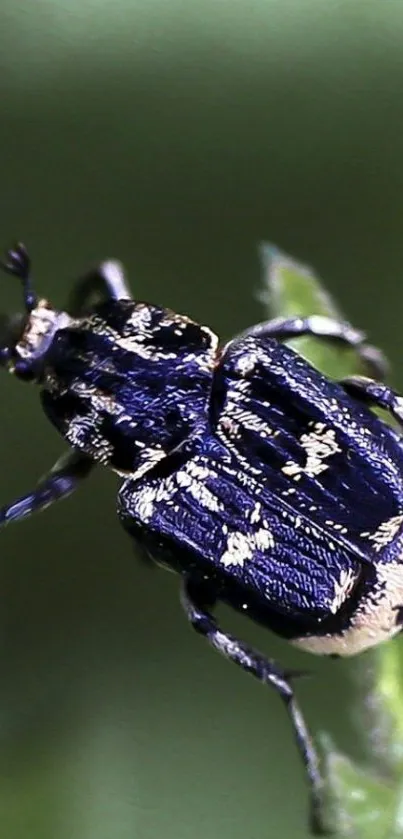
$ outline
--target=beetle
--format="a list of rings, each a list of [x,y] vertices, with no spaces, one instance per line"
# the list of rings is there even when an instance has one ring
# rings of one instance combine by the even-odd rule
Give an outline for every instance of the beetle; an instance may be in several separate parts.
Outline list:
[[[71,447],[32,491],[0,509],[0,525],[19,520],[69,495],[98,463],[113,469],[121,479],[117,505],[118,517],[127,531],[153,559],[180,574],[182,604],[190,624],[220,653],[277,690],[286,706],[309,779],[313,830],[325,831],[322,815],[323,782],[314,746],[294,696],[293,675],[222,628],[212,613],[216,602],[224,602],[306,651],[324,655],[351,656],[395,635],[401,629],[403,610],[403,447],[401,433],[372,412],[373,405],[387,410],[403,426],[403,398],[378,380],[384,376],[383,354],[366,344],[364,335],[343,322],[320,316],[277,319],[258,324],[222,346],[211,329],[164,307],[133,301],[120,264],[109,260],[79,281],[73,291],[67,311],[57,311],[45,300],[38,298],[32,286],[29,255],[21,243],[8,251],[3,269],[22,281],[25,315],[10,323],[9,335],[1,350],[1,364],[18,378],[38,383],[43,411]],[[282,341],[302,335],[313,335],[354,346],[375,377],[354,376],[337,383],[328,379]],[[102,285],[104,299],[91,306],[91,296]]]

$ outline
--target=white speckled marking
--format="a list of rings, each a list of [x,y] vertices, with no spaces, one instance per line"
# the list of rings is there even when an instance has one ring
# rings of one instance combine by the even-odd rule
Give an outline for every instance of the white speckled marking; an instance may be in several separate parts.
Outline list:
[[[376,566],[377,584],[361,599],[348,627],[342,632],[320,636],[316,635],[298,638],[292,641],[293,644],[305,650],[321,655],[336,654],[342,656],[349,656],[357,654],[390,638],[400,632],[401,626],[397,621],[397,611],[403,604],[403,561],[384,562],[380,561]]]
[[[155,488],[150,486],[146,486],[136,493],[133,505],[134,511],[143,522],[147,522],[152,518],[154,510],[154,505],[156,493],[155,492]]]
[[[228,535],[227,542],[227,547],[220,559],[220,562],[226,567],[233,565],[244,566],[245,561],[252,559],[253,553],[250,543],[250,537],[240,532],[233,532]]]
[[[254,524],[258,523],[261,517],[261,511],[262,507],[261,502],[256,502],[255,505],[250,514],[250,524]]]
[[[352,590],[356,581],[357,575],[352,569],[345,569],[341,571],[339,581],[336,581],[334,589],[334,597],[330,606],[330,610],[334,615],[345,602]]]
[[[237,358],[235,363],[234,368],[241,376],[246,376],[254,371],[255,368],[258,361],[259,356],[258,352],[252,350],[248,352],[245,352]]]
[[[208,470],[191,463],[190,462],[189,468],[180,470],[176,476],[178,486],[185,489],[195,500],[199,502],[201,506],[213,512],[217,512],[223,508],[222,504],[210,490],[200,482],[200,478],[209,475]],[[197,475],[194,478],[192,472]]]
[[[361,537],[366,538],[373,543],[374,549],[376,552],[380,552],[385,547],[394,540],[403,523],[403,514],[399,514],[386,521],[381,523],[377,530],[372,533],[368,531],[361,533]]]
[[[282,469],[282,472],[298,481],[303,473],[309,477],[315,477],[330,467],[325,461],[329,458],[341,450],[336,441],[335,429],[326,428],[323,423],[314,423],[312,431],[305,433],[300,437],[300,444],[305,451],[307,456],[305,465],[302,466],[293,461],[288,461]]]
[[[227,547],[219,561],[226,567],[233,565],[237,565],[243,567],[246,561],[252,560],[256,550],[265,551],[275,546],[274,539],[270,530],[266,527],[261,527],[255,533],[245,534],[239,531],[235,531],[229,534],[227,540]]]

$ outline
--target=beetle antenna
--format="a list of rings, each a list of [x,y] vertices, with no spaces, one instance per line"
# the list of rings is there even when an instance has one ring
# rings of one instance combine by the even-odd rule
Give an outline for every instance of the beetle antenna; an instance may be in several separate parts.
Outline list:
[[[21,279],[23,286],[24,304],[28,314],[37,306],[37,296],[32,287],[30,270],[31,266],[31,261],[25,246],[21,243],[17,243],[15,246],[7,251],[6,262],[1,261],[0,266],[5,272],[16,276]]]

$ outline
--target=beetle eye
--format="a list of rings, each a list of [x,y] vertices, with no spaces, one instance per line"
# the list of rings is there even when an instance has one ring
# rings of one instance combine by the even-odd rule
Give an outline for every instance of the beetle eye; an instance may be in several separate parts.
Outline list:
[[[31,362],[27,362],[22,360],[18,360],[15,366],[13,371],[15,376],[21,380],[27,382],[32,381],[38,378],[37,372],[35,368]]]

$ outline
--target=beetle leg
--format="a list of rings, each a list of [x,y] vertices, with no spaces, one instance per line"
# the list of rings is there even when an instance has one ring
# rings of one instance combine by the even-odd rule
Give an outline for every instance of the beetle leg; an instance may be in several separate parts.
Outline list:
[[[340,383],[352,396],[357,397],[375,407],[379,407],[387,410],[400,425],[403,426],[403,397],[391,389],[387,386],[368,378],[361,376],[351,376],[341,380]]]
[[[236,336],[230,343],[248,337],[262,336],[274,337],[282,341],[297,337],[308,336],[318,337],[341,342],[355,349],[376,378],[384,378],[388,370],[388,363],[384,355],[379,349],[365,343],[365,334],[359,330],[355,329],[348,323],[322,315],[314,315],[307,317],[277,318],[257,324]]]
[[[22,281],[23,287],[23,292],[25,308],[28,315],[36,306],[38,301],[37,296],[32,286],[31,267],[31,261],[26,247],[21,243],[17,243],[14,247],[9,249],[6,256],[6,261],[1,261],[0,266],[4,272],[16,276]]]
[[[132,295],[128,286],[122,266],[120,262],[113,260],[109,260],[102,263],[77,281],[68,299],[67,310],[75,317],[88,313],[91,309],[91,303],[96,296],[106,299],[118,300],[125,299],[132,299]]]
[[[76,450],[70,450],[67,454],[63,455],[54,465],[52,469],[43,477],[33,491],[26,494],[17,500],[0,508],[0,526],[19,520],[44,509],[55,502],[68,496],[77,488],[79,484],[89,473],[93,465],[93,461],[82,453]]]
[[[319,760],[310,735],[299,707],[295,699],[293,690],[287,675],[275,663],[233,636],[221,630],[212,615],[205,607],[200,587],[187,578],[182,585],[181,602],[188,619],[195,630],[206,638],[212,646],[228,659],[234,662],[265,684],[273,686],[278,692],[286,706],[292,725],[297,745],[305,766],[309,780],[311,799],[311,829],[317,835],[325,835],[327,831],[323,822],[323,800],[324,786],[319,767]]]

